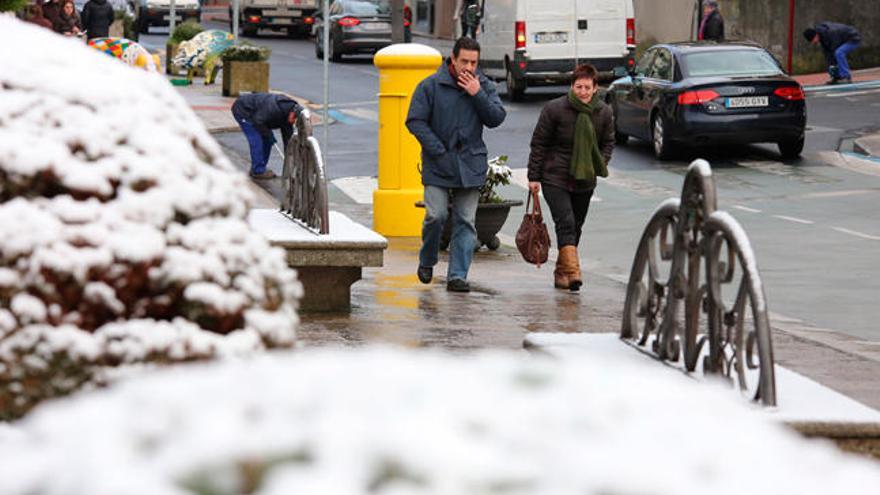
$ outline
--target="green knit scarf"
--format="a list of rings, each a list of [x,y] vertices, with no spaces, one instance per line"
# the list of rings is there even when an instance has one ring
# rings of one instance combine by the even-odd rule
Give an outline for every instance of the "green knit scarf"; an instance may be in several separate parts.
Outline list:
[[[604,159],[598,147],[598,142],[591,117],[593,112],[599,107],[598,92],[587,105],[577,98],[573,90],[569,90],[568,101],[578,113],[575,129],[570,170],[570,174],[577,180],[594,180],[596,176],[607,177],[608,173]]]

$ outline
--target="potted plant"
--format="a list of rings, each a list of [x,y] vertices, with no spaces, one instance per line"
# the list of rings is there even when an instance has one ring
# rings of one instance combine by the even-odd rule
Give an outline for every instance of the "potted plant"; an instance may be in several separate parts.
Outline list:
[[[229,47],[222,53],[221,57],[223,64],[223,96],[237,96],[243,91],[258,92],[269,92],[269,65],[268,60],[271,53],[267,47],[258,46],[247,44]]]
[[[172,34],[169,38],[166,44],[166,73],[170,75],[176,75],[177,69],[172,62],[173,58],[177,54],[179,43],[190,40],[203,31],[205,30],[200,24],[194,21],[186,21],[177,26]]]
[[[491,250],[497,250],[500,246],[500,240],[497,235],[506,221],[511,207],[523,205],[523,200],[509,200],[502,198],[495,190],[496,186],[509,185],[512,171],[506,164],[509,156],[503,155],[488,160],[489,165],[486,182],[480,189],[480,194],[475,221],[478,242],[477,249],[484,245]],[[446,249],[450,241],[452,226],[452,215],[448,216],[441,238],[441,249]],[[424,208],[424,203],[420,201],[416,205]]]

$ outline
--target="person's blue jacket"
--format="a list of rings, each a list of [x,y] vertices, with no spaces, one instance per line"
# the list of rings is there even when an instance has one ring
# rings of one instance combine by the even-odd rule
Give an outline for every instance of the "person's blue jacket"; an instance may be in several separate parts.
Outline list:
[[[482,138],[483,126],[495,128],[505,120],[506,114],[492,82],[478,72],[481,89],[473,98],[459,87],[448,70],[451,61],[447,60],[437,71],[419,84],[413,95],[405,125],[421,144],[422,152],[422,184],[450,188],[474,188],[484,185],[488,168],[486,146]]]
[[[824,54],[829,65],[836,65],[835,52],[839,47],[849,42],[860,42],[861,38],[860,34],[854,27],[843,24],[831,22],[822,22],[813,27],[819,36],[820,41]]]
[[[291,112],[301,113],[302,107],[295,101],[285,95],[270,93],[252,93],[239,96],[232,106],[232,113],[236,118],[249,121],[261,135],[267,137],[272,135],[272,129],[281,129],[283,144],[286,150],[287,144],[293,133],[292,125],[288,122],[288,117]]]

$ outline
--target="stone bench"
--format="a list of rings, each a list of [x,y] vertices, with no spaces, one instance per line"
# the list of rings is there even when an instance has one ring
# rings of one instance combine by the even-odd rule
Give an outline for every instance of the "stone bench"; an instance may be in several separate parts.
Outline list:
[[[388,242],[383,236],[353,221],[341,213],[329,211],[330,233],[323,235],[319,234],[286,216],[276,209],[252,209],[247,220],[251,226],[266,237],[272,245],[286,249],[288,264],[297,270],[304,289],[304,295],[299,307],[303,311],[348,311],[350,307],[351,285],[362,278],[362,267],[381,267]]]

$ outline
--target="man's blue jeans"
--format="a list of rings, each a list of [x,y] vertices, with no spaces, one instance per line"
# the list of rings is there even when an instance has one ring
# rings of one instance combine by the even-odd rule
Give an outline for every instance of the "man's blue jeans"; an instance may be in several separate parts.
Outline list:
[[[449,197],[452,192],[452,212],[453,216],[452,235],[449,248],[449,262],[447,276],[447,281],[456,279],[467,280],[467,276],[477,241],[475,225],[475,219],[479,196],[479,188],[455,188],[449,189],[441,187],[425,185],[424,199],[426,211],[422,231],[422,245],[419,255],[419,266],[432,267],[437,264],[442,232],[449,213]]]
[[[250,172],[253,174],[261,174],[265,172],[267,164],[271,154],[271,150],[275,140],[274,135],[264,136],[260,134],[254,125],[245,119],[234,117],[242,130],[248,142],[250,151],[251,161],[251,168]]]
[[[847,58],[847,55],[858,47],[860,43],[858,42],[847,42],[836,49],[834,55],[836,60],[840,78],[851,78],[850,70]]]

